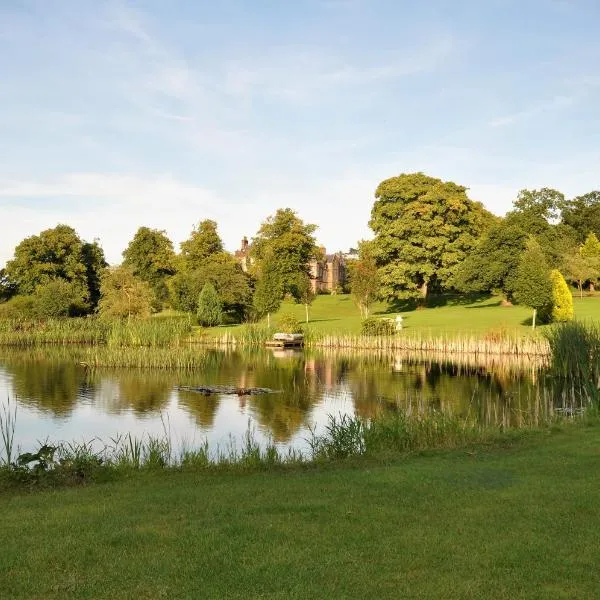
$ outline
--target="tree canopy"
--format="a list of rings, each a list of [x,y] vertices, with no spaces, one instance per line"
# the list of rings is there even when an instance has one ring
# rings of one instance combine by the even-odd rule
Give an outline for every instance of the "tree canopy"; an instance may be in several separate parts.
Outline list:
[[[282,294],[289,293],[294,295],[296,289],[295,284],[300,273],[309,274],[309,262],[316,254],[317,250],[314,235],[317,226],[310,224],[305,224],[292,209],[287,208],[278,210],[263,223],[252,242],[251,255],[255,263],[255,269],[259,277],[267,262],[270,269],[276,272],[282,287]]]
[[[428,176],[422,173],[412,173],[390,178],[380,183],[375,193],[376,199],[371,214],[370,226],[374,232],[373,250],[379,269],[381,295],[388,300],[411,298],[425,298],[432,286],[439,288],[450,287],[459,265],[473,248],[484,229],[494,219],[480,204],[468,199],[465,187]]]
[[[140,227],[123,253],[123,266],[128,267],[135,276],[148,283],[153,291],[153,306],[156,311],[162,308],[168,297],[167,279],[175,273],[175,255],[172,242],[167,236],[165,231],[153,229],[146,227]]]
[[[570,226],[576,233],[578,242],[582,244],[589,233],[593,233],[597,236],[600,236],[600,191],[596,190],[577,197],[565,203],[562,213],[562,222],[566,225]]]
[[[21,296],[32,294],[39,285],[46,285],[55,280],[63,280],[77,288],[76,295],[82,298],[87,309],[94,309],[99,296],[98,286],[100,274],[106,263],[102,249],[96,241],[91,244],[83,242],[72,227],[62,224],[25,239],[16,246],[13,259],[6,264],[5,277]]]
[[[192,232],[189,238],[180,244],[181,254],[185,262],[187,268],[191,270],[201,267],[204,261],[212,255],[223,252],[223,243],[217,232],[217,223],[212,220],[203,220],[199,224]]]
[[[130,268],[123,266],[105,270],[101,276],[100,297],[98,309],[100,316],[107,318],[129,319],[150,316],[152,295],[151,289],[147,283],[134,275]]]

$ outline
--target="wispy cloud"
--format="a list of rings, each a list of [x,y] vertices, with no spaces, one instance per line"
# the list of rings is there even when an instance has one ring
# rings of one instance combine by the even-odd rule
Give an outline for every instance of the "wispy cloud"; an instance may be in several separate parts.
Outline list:
[[[561,110],[569,107],[575,104],[577,98],[573,95],[558,95],[553,97],[550,101],[541,102],[526,109],[492,119],[488,123],[490,127],[501,127],[513,124],[519,121],[535,118],[544,114]]]

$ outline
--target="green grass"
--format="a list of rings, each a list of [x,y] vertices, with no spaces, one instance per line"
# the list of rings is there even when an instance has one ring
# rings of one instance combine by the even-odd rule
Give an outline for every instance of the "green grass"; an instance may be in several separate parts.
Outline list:
[[[237,474],[202,474],[192,471],[147,473],[111,483],[33,493],[5,493],[0,496],[0,587],[2,597],[14,599],[227,598],[311,598],[596,599],[600,588],[597,535],[600,527],[597,478],[600,441],[600,426],[568,427],[528,436],[513,444],[445,451],[391,460],[388,464],[360,461],[343,462],[315,469]]]
[[[499,297],[488,297],[472,302],[465,303],[450,300],[447,305],[419,310],[411,310],[396,312],[386,304],[378,303],[373,307],[372,314],[377,317],[394,317],[398,314],[403,314],[405,333],[440,335],[480,335],[504,331],[511,334],[516,332],[523,335],[531,335],[531,310],[522,306],[501,306]],[[310,312],[310,329],[318,334],[360,334],[362,318],[350,295],[322,295],[315,299]],[[576,319],[600,321],[600,294],[592,297],[574,298],[575,313]],[[294,314],[302,323],[305,319],[304,306],[287,301],[282,304],[279,314],[286,313]],[[209,335],[217,336],[241,328],[239,326],[213,328],[209,331]],[[537,331],[542,331],[548,326],[540,326]],[[273,322],[277,323],[277,315],[273,315]]]

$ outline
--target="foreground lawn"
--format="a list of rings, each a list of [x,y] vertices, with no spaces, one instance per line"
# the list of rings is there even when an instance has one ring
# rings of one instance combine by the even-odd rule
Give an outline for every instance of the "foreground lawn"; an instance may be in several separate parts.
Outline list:
[[[389,598],[518,599],[597,598],[600,585],[598,566],[600,428],[596,426],[535,435],[512,447],[497,447],[476,451],[444,452],[398,459],[389,464],[359,463],[312,470],[235,475],[230,474],[156,473],[89,487],[30,493],[3,492],[0,496],[0,596],[4,598],[170,598]]]
[[[402,314],[406,333],[441,335],[473,334],[479,335],[494,331],[503,330],[529,335],[531,331],[531,310],[522,306],[502,306],[499,297],[487,297],[474,302],[460,303],[451,300],[446,305],[420,310],[396,311],[384,303],[378,303],[373,306],[373,316],[380,317],[384,316],[393,317],[397,314]],[[362,318],[350,295],[323,295],[316,298],[310,310],[310,327],[316,332],[328,334],[359,334]],[[600,295],[574,299],[575,315],[578,319],[600,321]],[[285,313],[293,313],[301,322],[305,321],[305,310],[303,305],[298,305],[291,302],[284,302],[278,314]],[[218,335],[235,328],[218,327],[210,330],[213,335]],[[277,315],[273,315],[273,323],[277,323]]]

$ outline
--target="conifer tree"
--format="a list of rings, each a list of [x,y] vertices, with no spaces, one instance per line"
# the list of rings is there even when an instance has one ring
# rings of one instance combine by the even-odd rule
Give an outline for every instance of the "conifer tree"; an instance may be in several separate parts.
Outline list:
[[[556,268],[550,272],[550,278],[552,285],[552,320],[559,322],[569,321],[573,319],[574,312],[572,295],[562,274]]]
[[[527,247],[521,256],[517,271],[514,289],[514,294],[516,301],[533,309],[532,328],[535,328],[537,313],[540,312],[542,316],[550,316],[552,304],[552,285],[550,279],[549,269],[540,246],[532,237],[527,243]]]
[[[209,327],[215,326],[221,324],[222,320],[222,305],[215,287],[209,282],[207,282],[202,289],[199,297],[197,313],[198,321],[202,326]]]

